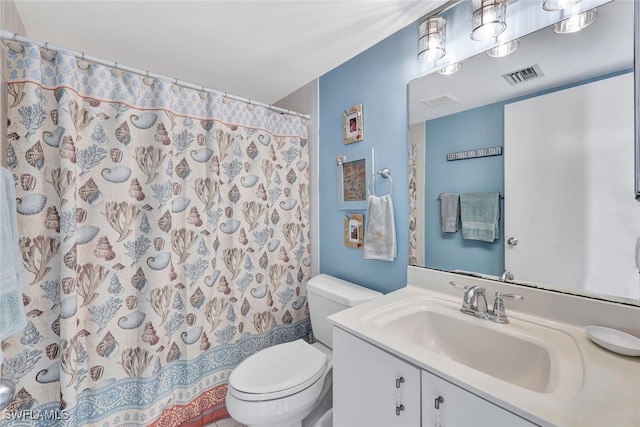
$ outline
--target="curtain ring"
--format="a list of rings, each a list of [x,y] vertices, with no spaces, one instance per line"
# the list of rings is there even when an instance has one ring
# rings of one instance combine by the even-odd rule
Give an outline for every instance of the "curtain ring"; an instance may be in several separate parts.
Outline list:
[[[118,78],[122,75],[121,70],[119,70],[117,61],[115,61],[114,69],[113,67],[110,71],[113,77]]]
[[[51,61],[56,57],[56,52],[49,50],[48,46],[48,42],[45,42],[44,46],[40,51],[41,57],[46,60]]]
[[[115,62],[114,69],[113,67],[110,71],[112,76],[116,78],[120,77],[121,75],[120,71],[118,68],[118,64],[116,60]]]
[[[17,40],[17,33],[13,33],[13,45],[9,45],[9,48],[15,52],[18,53],[23,51],[24,49],[22,45]]]
[[[151,86],[152,82],[153,84],[153,79],[151,79],[149,75],[149,71],[147,70],[144,78],[143,79],[143,83],[147,85],[147,86]]]
[[[89,63],[85,61],[85,56],[84,52],[81,52],[81,58],[77,63],[78,68],[85,70],[89,69],[90,65]]]

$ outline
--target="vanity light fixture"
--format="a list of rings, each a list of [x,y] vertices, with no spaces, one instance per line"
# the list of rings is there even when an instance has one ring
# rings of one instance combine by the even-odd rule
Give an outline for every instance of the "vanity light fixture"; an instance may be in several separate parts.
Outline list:
[[[544,10],[549,11],[557,11],[561,10],[578,3],[582,0],[543,0],[543,4],[542,6]]]
[[[457,62],[455,63],[454,63],[437,70],[438,73],[444,75],[450,75],[455,73],[459,71],[462,67],[462,63],[461,62]]]
[[[503,32],[506,28],[506,0],[472,0],[472,6],[473,12],[471,20],[472,26],[471,39],[478,41],[486,40],[494,38]]]
[[[436,61],[444,56],[446,52],[445,46],[446,40],[446,22],[444,18],[440,17],[432,17],[426,19],[420,23],[419,27],[418,54],[418,60],[425,62],[432,62]]]
[[[588,11],[575,15],[567,19],[555,23],[553,29],[555,33],[562,34],[566,34],[578,32],[594,22],[597,18],[597,12],[593,9]]]
[[[491,57],[503,57],[512,53],[516,51],[519,47],[519,41],[520,40],[517,39],[501,44],[493,48],[486,51],[486,54]]]

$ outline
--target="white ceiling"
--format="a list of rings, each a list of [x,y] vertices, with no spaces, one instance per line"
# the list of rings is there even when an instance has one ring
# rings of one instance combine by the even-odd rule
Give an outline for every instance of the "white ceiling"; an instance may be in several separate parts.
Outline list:
[[[267,103],[273,103],[346,61],[443,4],[447,0],[307,0],[271,1],[267,0],[135,1],[45,1],[15,0],[20,15],[30,38],[169,77]]]
[[[411,123],[421,122],[509,99],[622,70],[633,67],[633,1],[622,0],[609,3],[597,8],[598,17],[595,22],[578,33],[561,35],[555,34],[550,26],[520,39],[520,49],[504,58],[492,58],[482,53],[463,61],[463,69],[457,73],[447,76],[433,73],[410,82],[410,93],[409,106]],[[545,77],[510,86],[501,75],[528,67],[538,63]],[[445,96],[458,100],[444,107],[435,108],[422,101]]]

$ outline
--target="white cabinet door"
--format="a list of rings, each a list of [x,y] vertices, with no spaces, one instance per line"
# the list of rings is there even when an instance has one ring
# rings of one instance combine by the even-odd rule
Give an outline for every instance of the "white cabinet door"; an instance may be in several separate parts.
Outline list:
[[[532,427],[536,425],[524,419],[449,382],[426,371],[422,371],[422,427],[520,427]],[[439,409],[435,409],[437,400]]]
[[[420,390],[420,370],[414,366],[334,326],[333,331],[333,427],[389,427],[402,426],[413,427],[420,426],[421,413]]]

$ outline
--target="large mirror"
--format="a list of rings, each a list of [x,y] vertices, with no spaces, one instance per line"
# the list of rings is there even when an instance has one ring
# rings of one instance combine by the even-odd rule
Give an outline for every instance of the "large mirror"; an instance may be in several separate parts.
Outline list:
[[[462,69],[451,76],[433,72],[409,83],[410,151],[410,264],[562,291],[636,305],[640,305],[640,202],[636,198],[634,110],[634,1],[616,0],[598,7],[596,21],[575,34],[557,34],[551,26],[519,39],[519,50],[498,59],[484,53],[462,60]],[[464,206],[457,206],[473,221],[469,195],[484,192],[499,193],[498,231],[493,241],[463,238],[460,222],[454,232],[449,223],[443,232],[442,198],[463,194]]]

